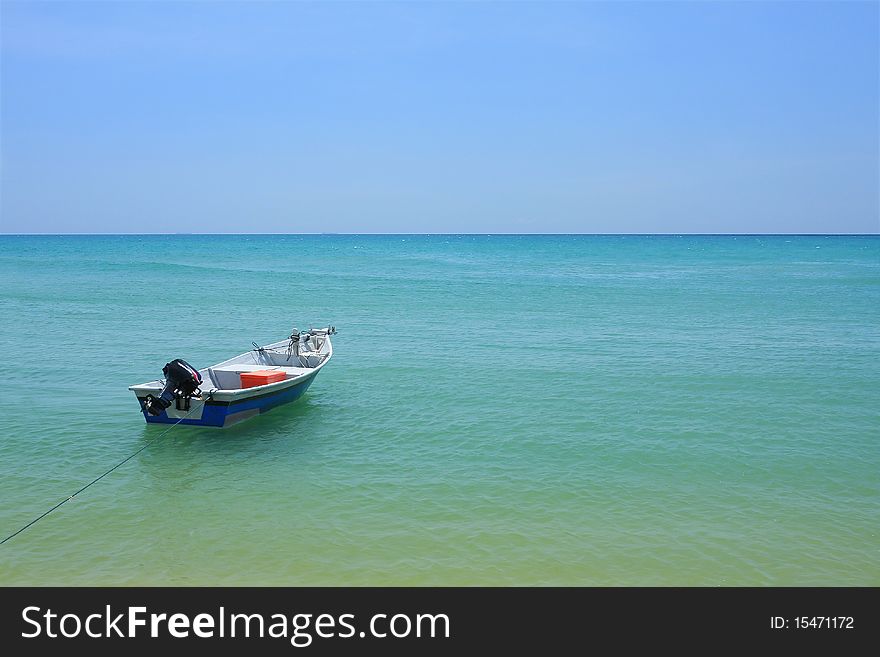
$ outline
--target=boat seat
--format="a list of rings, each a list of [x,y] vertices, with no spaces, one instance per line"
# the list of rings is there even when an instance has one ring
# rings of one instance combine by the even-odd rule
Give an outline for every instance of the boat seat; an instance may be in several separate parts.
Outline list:
[[[218,366],[210,369],[216,372],[218,371],[227,372],[236,372],[236,373],[279,369],[278,366],[261,364],[250,364],[238,363],[236,364],[230,364]]]
[[[281,371],[285,373],[287,379],[294,378],[313,371],[315,371],[309,368],[246,364],[238,363],[240,364],[233,364],[223,365],[208,369],[210,377],[217,385],[221,389],[237,389],[241,388],[241,380],[239,375],[243,372],[266,371]]]
[[[288,378],[294,378],[294,377],[309,373],[315,370],[311,368],[298,367],[282,366],[276,366],[269,369],[278,370],[285,372]]]

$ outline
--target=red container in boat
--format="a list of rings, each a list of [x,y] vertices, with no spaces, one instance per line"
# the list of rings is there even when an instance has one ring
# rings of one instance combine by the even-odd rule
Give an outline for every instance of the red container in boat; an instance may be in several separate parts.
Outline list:
[[[259,386],[277,382],[285,380],[286,376],[284,372],[275,370],[260,370],[262,371],[244,372],[240,372],[241,384],[241,388],[247,388]]]

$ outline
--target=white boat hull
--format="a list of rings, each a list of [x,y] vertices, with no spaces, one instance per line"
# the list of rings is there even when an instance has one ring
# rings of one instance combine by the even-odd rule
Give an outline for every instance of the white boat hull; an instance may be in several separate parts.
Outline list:
[[[203,379],[201,394],[186,398],[178,398],[158,415],[153,415],[146,410],[148,397],[159,397],[165,382],[158,380],[129,387],[138,399],[145,419],[147,423],[173,424],[177,423],[197,426],[226,427],[265,412],[277,406],[294,402],[306,392],[319,372],[329,361],[332,355],[329,328],[315,340],[320,345],[312,351],[288,353],[289,340],[281,341],[240,355],[211,367],[199,371]],[[257,370],[270,370],[284,372],[285,380],[249,388],[240,388],[240,373]]]

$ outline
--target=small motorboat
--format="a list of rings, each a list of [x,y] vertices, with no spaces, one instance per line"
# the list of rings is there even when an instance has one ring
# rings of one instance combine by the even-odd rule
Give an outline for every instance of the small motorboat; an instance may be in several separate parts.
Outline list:
[[[254,349],[208,368],[196,369],[181,359],[175,359],[162,368],[166,379],[130,386],[140,404],[142,413],[148,423],[183,424],[201,426],[226,427],[264,412],[276,406],[292,402],[302,396],[332,356],[331,336],[336,334],[336,327],[329,327],[300,332],[295,329],[287,339],[263,346],[253,343]]]

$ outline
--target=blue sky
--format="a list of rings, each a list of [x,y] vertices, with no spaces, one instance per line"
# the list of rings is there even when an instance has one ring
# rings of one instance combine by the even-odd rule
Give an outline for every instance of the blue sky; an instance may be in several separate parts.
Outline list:
[[[880,93],[878,89],[878,4],[874,2],[508,3],[260,3],[12,2],[2,1],[1,232],[354,232],[600,233],[631,232],[880,232]]]

